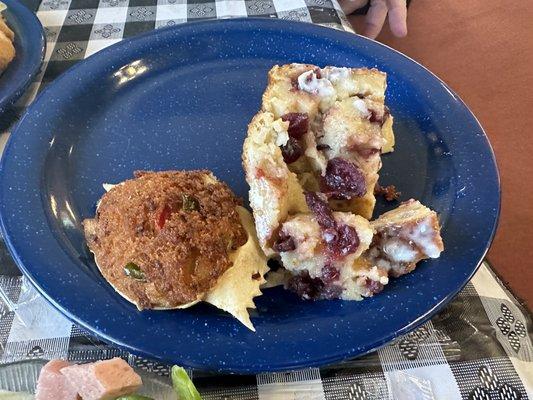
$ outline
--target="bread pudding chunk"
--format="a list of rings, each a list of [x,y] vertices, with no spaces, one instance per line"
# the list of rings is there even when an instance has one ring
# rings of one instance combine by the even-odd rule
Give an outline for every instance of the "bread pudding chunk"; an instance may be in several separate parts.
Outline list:
[[[269,84],[263,96],[262,112],[271,113],[274,119],[280,118],[286,122],[291,117],[306,115],[305,129],[293,129],[293,121],[288,129],[288,138],[281,148],[283,157],[290,171],[295,173],[305,190],[316,190],[316,187],[330,181],[336,160],[341,160],[357,170],[363,191],[354,193],[332,190],[327,185],[322,187],[322,191],[327,194],[333,210],[353,212],[366,218],[371,218],[375,202],[373,190],[378,178],[382,152],[392,151],[394,143],[394,136],[392,132],[392,118],[385,104],[386,75],[376,69],[327,67],[323,68],[304,64],[290,64],[273,67],[269,73]],[[333,176],[337,180],[342,178]]]
[[[376,232],[369,250],[363,256],[369,260],[371,264],[386,270],[392,277],[397,277],[413,271],[419,261],[429,258],[438,258],[444,249],[440,231],[439,221],[436,213],[415,200],[412,199],[403,203],[397,208],[382,215],[376,220],[370,223]]]

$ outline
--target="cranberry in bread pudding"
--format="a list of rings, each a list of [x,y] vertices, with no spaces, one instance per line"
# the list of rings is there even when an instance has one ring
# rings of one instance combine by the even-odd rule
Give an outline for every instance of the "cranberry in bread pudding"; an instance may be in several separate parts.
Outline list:
[[[377,183],[382,153],[393,149],[392,117],[384,103],[386,83],[384,74],[376,70],[327,67],[321,69],[313,65],[292,64],[273,67],[269,74],[269,84],[263,96],[262,110],[251,121],[243,148],[243,163],[250,189],[249,198],[254,214],[260,245],[267,256],[280,262],[283,268],[270,274],[269,282],[281,282],[304,299],[331,299],[360,300],[381,291],[389,281],[389,276],[396,277],[412,271],[419,260],[438,257],[443,249],[437,214],[413,199],[370,223],[375,202],[374,189]]]
[[[279,240],[275,244],[284,267],[291,275],[286,283],[287,287],[305,299],[321,299],[340,298],[346,300],[360,300],[380,292],[389,281],[389,277],[397,277],[415,270],[417,262],[429,258],[438,258],[443,250],[443,246],[437,214],[417,201],[410,200],[401,204],[398,208],[384,214],[375,221],[369,222],[363,218],[349,213],[335,212],[328,210],[326,202],[320,199],[320,195],[307,193],[309,207],[313,210],[314,215],[304,214],[289,218],[282,226]]]
[[[386,75],[375,69],[326,67],[321,69],[315,65],[295,64],[281,66],[274,66],[269,73],[269,84],[263,96],[262,110],[272,114],[273,118],[290,122],[288,139],[282,146],[282,152],[290,170],[298,175],[306,190],[314,190],[318,185],[327,196],[334,210],[354,212],[367,218],[371,218],[375,202],[373,190],[378,178],[378,172],[381,166],[381,152],[393,151],[394,137],[392,130],[392,117],[384,103],[386,84]],[[332,160],[343,160],[357,170],[363,183],[359,191],[344,190],[343,175],[327,179],[336,165],[331,165]],[[341,185],[334,185],[335,181]]]

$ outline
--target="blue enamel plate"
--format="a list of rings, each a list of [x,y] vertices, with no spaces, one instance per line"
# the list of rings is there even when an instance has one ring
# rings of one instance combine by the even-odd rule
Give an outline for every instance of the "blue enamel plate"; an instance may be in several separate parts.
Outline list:
[[[7,6],[7,10],[2,13],[5,18],[7,24],[15,34],[14,44],[16,53],[14,60],[10,63],[5,71],[0,76],[0,112],[19,98],[38,72],[45,55],[46,43],[43,28],[36,15],[22,5],[19,0],[1,0]]]
[[[0,176],[0,203],[2,230],[14,258],[27,277],[52,304],[74,322],[107,341],[141,355],[194,368],[241,373],[282,370],[321,365],[364,354],[417,327],[452,299],[473,275],[489,247],[497,223],[500,200],[499,180],[494,156],[484,131],[464,103],[442,82],[419,64],[383,45],[356,35],[306,24],[264,19],[206,21],[155,31],[109,47],[73,67],[48,87],[30,107],[9,139],[2,161]],[[396,184],[405,199],[413,197],[439,212],[446,250],[439,259],[421,263],[415,272],[391,282],[381,294],[360,302],[328,301],[306,302],[279,288],[268,290],[258,300],[252,319],[258,332],[251,332],[228,315],[204,304],[183,311],[139,311],[117,294],[100,275],[86,247],[82,232],[82,220],[94,215],[96,202],[103,193],[102,182],[115,183],[131,177],[134,170],[209,169],[246,200],[248,190],[241,165],[241,150],[248,123],[259,108],[268,70],[275,64],[294,62],[344,66],[374,66],[388,73],[387,102],[395,118],[396,152],[383,156],[382,184]],[[376,215],[391,206],[380,204]]]

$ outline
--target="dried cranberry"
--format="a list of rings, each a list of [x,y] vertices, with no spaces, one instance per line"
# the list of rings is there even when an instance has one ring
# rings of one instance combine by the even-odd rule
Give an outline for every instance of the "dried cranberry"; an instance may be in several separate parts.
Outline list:
[[[284,161],[288,164],[292,163],[298,160],[303,153],[303,149],[301,145],[298,140],[290,136],[288,142],[283,146],[281,146],[281,149]]]
[[[317,79],[321,79],[322,78],[321,69],[319,68],[315,68],[314,71],[315,74]]]
[[[328,249],[333,255],[340,256],[345,256],[352,253],[356,252],[359,246],[360,242],[357,232],[354,227],[347,225],[341,225],[337,226],[337,230],[338,234],[335,241],[328,243]]]
[[[322,199],[318,193],[314,192],[305,192],[305,196],[306,202],[308,206],[315,216],[319,225],[323,229],[330,229],[335,228],[335,221],[331,210],[326,200]]]
[[[337,157],[329,160],[326,169],[326,173],[324,177],[322,177],[320,184],[322,192],[335,199],[350,199],[354,197],[362,197],[366,192],[366,183],[363,174],[355,164],[349,161]]]
[[[379,293],[383,290],[384,286],[383,284],[378,281],[375,281],[368,278],[366,278],[366,287],[369,291],[370,293],[375,294]]]
[[[377,112],[375,110],[371,109],[370,110],[370,114],[369,121],[372,123],[379,123],[382,125],[384,121],[384,116],[379,116]]]
[[[308,132],[309,126],[309,119],[307,113],[287,113],[280,117],[284,121],[288,121],[289,123],[288,131],[288,135],[293,138],[298,139],[302,138],[304,134]]]
[[[340,273],[338,269],[333,266],[329,264],[326,264],[322,269],[321,273],[321,277],[322,281],[328,284],[338,279],[340,275]]]
[[[285,252],[294,250],[296,247],[295,243],[293,238],[287,235],[283,234],[283,232],[282,232],[279,237],[277,241],[274,243],[273,248],[276,252]]]
[[[339,298],[342,292],[342,287],[332,284],[325,284],[324,281],[319,278],[311,278],[307,271],[295,276],[291,277],[288,283],[288,289],[296,293],[301,298],[305,300],[330,299]]]
[[[301,298],[306,300],[317,299],[320,297],[320,294],[324,287],[324,283],[318,278],[311,278],[306,270],[298,275],[291,277],[288,282],[288,289],[294,292]]]

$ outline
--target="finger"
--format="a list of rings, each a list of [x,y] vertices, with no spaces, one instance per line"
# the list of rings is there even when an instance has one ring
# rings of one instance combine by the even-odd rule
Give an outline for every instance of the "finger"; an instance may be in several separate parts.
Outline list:
[[[364,35],[368,37],[373,39],[377,37],[380,32],[382,28],[387,15],[387,6],[384,0],[373,0],[368,11],[365,21]]]
[[[389,24],[391,31],[395,36],[400,37],[405,37],[407,34],[407,9],[405,0],[387,0],[388,8],[388,18]]]
[[[346,15],[349,15],[354,12],[354,11],[363,7],[368,3],[368,0],[340,0],[339,4],[341,8]]]

